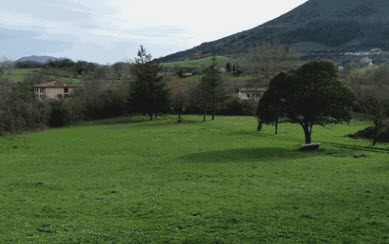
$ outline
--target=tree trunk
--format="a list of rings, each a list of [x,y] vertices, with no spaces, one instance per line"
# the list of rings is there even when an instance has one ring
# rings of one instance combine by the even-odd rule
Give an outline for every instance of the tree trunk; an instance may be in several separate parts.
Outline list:
[[[216,104],[215,98],[213,98],[212,105],[212,120],[215,120],[215,112],[216,108],[215,110]]]
[[[305,144],[310,144],[312,142],[311,139],[311,133],[309,129],[310,127],[307,125],[302,125],[304,131],[305,137]]]
[[[203,113],[203,122],[206,122],[206,111],[204,108]]]
[[[257,131],[261,131],[263,124],[261,120],[259,118],[258,121]]]
[[[159,118],[158,117],[158,112],[156,112],[155,115],[155,119]]]
[[[380,130],[382,127],[382,118],[379,113],[374,120],[373,123],[374,121],[374,131],[373,146],[376,146],[377,143]]]
[[[275,133],[277,136],[278,132],[278,126],[279,122],[277,118],[275,126]]]
[[[150,121],[154,120],[153,119],[153,114],[151,112],[149,113]]]
[[[178,117],[177,122],[180,123],[182,122],[181,114],[178,114]]]
[[[374,146],[376,146],[378,138],[379,131],[379,127],[376,123],[374,130],[373,147]]]

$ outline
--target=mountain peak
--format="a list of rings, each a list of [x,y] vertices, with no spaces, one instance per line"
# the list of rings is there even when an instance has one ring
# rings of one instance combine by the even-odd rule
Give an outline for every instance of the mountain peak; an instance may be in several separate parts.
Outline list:
[[[51,60],[57,60],[59,59],[54,57],[48,56],[41,56],[31,55],[33,56],[28,56],[19,58],[16,62],[24,62],[29,61],[39,63],[46,63],[50,61]]]

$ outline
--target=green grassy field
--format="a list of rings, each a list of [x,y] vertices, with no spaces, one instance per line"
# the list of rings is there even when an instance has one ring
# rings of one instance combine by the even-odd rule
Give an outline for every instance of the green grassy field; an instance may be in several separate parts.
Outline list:
[[[7,76],[11,81],[16,82],[21,82],[25,80],[29,75],[40,70],[40,68],[34,68],[32,69],[13,69],[8,72],[10,73],[7,73]]]
[[[81,78],[83,77],[74,77],[74,75],[67,71],[59,69],[53,69],[48,71],[49,75],[53,78],[51,79],[67,83],[81,83]],[[31,69],[14,69],[10,70],[6,73],[6,77],[11,81],[16,82],[21,82],[23,81],[30,75],[41,70],[40,68],[35,68]]]
[[[208,58],[194,59],[196,60],[181,61],[175,62],[163,63],[161,64],[165,67],[174,67],[178,66],[181,67],[198,68],[205,67],[210,65],[212,60],[212,57],[206,57]],[[218,63],[221,67],[225,67],[226,63],[231,61],[230,60],[228,57],[221,56],[217,56],[216,59]]]
[[[201,116],[184,116],[185,122],[177,125],[171,115],[151,122],[143,117],[129,117],[83,124],[79,126],[21,135],[0,137],[0,243],[155,243],[297,243],[389,243],[389,145],[381,144],[376,148],[370,147],[371,141],[350,139],[343,136],[369,126],[368,122],[353,121],[350,125],[314,127],[313,140],[322,143],[322,151],[303,154],[297,150],[303,140],[302,130],[297,125],[281,124],[279,135],[273,135],[273,127],[265,126],[263,132],[255,132],[256,120],[250,117],[216,117],[216,121],[201,123]]]
[[[183,81],[188,82],[196,82],[200,80],[204,76],[200,75],[195,75],[193,76],[187,77],[183,79]],[[233,77],[233,80],[236,82],[247,82],[253,79],[253,77],[247,76],[244,76],[240,77]]]

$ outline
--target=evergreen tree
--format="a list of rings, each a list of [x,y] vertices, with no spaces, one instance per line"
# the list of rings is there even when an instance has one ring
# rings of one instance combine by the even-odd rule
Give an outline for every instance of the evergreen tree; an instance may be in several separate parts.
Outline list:
[[[216,57],[212,57],[212,62],[209,67],[204,70],[204,75],[200,82],[198,86],[199,92],[199,96],[203,102],[203,111],[207,111],[206,108],[209,107],[212,116],[212,120],[216,119],[215,118],[216,108],[223,102],[229,99],[230,95],[227,90],[228,90],[225,82],[222,76],[222,73],[217,65]],[[204,117],[206,113],[204,112]]]
[[[137,58],[135,58],[135,63],[131,69],[131,74],[133,78],[133,81],[130,87],[130,96],[129,101],[132,112],[147,113],[151,120],[153,120],[153,114],[158,115],[158,113],[164,111],[168,104],[168,92],[163,81],[162,66],[158,62],[152,61],[151,55],[147,53],[145,49],[141,46],[138,52]]]

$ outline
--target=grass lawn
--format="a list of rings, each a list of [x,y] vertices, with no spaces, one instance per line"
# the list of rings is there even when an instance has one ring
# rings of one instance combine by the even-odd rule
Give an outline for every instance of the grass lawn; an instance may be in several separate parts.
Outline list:
[[[51,243],[223,243],[267,243],[271,242],[290,243],[389,243],[389,145],[381,144],[376,148],[370,148],[371,141],[345,138],[345,134],[357,131],[368,126],[367,122],[354,121],[349,125],[314,127],[313,140],[322,143],[323,151],[308,153],[302,153],[296,150],[302,143],[303,138],[302,129],[295,125],[280,124],[280,135],[273,135],[273,128],[265,125],[263,133],[256,133],[256,119],[249,117],[216,117],[216,121],[201,123],[201,116],[184,116],[185,123],[175,125],[173,116],[167,116],[151,122],[144,117],[124,118],[89,123],[79,126],[21,135],[0,137],[0,243],[16,242]]]

